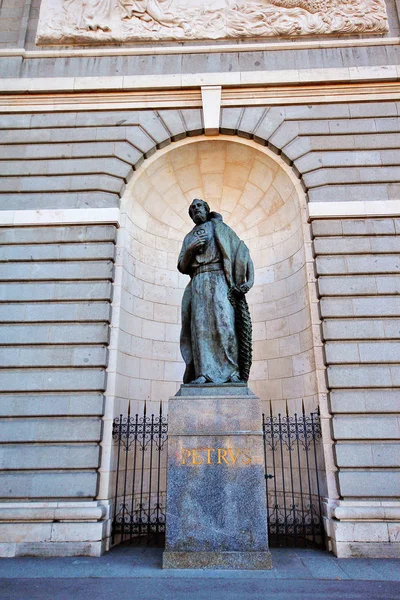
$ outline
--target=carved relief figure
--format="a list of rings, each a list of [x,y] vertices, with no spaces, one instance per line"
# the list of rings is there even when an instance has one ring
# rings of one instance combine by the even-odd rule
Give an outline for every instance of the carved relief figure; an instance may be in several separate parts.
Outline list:
[[[173,3],[173,0],[119,0],[123,14],[122,19],[138,18],[153,27],[156,24],[167,27],[180,27],[184,28],[188,25],[185,19],[180,16],[169,11],[170,8]]]
[[[245,295],[254,284],[254,267],[247,247],[230,227],[223,223],[222,216],[211,211],[207,203],[199,199],[194,199],[189,209],[189,213],[196,226],[184,238],[178,261],[178,268],[181,273],[190,275],[191,280],[183,294],[182,308],[181,352],[186,364],[184,383],[204,384],[208,382],[219,383],[247,381],[251,364],[251,323]]]
[[[67,15],[73,13],[75,16],[77,29],[96,31],[100,30],[106,32],[111,30],[109,23],[112,16],[113,8],[115,4],[115,0],[82,0],[77,14],[77,7],[76,0],[64,0],[64,10]]]
[[[56,43],[125,42],[164,40],[226,39],[233,38],[341,34],[383,33],[389,30],[385,0],[42,0],[41,5],[37,43]]]
[[[324,0],[264,0],[265,3],[289,9],[297,8],[301,8],[311,13],[315,13],[322,9],[324,4]]]

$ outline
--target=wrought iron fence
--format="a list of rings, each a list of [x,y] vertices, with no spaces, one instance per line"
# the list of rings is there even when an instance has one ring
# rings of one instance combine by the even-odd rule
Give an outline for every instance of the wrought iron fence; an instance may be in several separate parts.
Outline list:
[[[319,411],[305,415],[304,406],[301,414],[273,416],[271,407],[269,416],[263,415],[263,428],[265,471],[269,542],[273,546],[290,546],[323,545],[324,541],[323,531],[321,497],[319,474],[321,458],[321,429]]]
[[[163,458],[167,454],[163,452],[167,437],[168,426],[166,417],[162,415],[162,405],[160,404],[159,414],[147,416],[145,406],[143,415],[127,416],[121,415],[114,420],[113,429],[113,437],[117,444],[115,483],[114,514],[112,528],[112,544],[125,542],[153,542],[157,545],[163,543],[165,531],[165,476],[166,466]]]
[[[305,414],[304,407],[301,414],[273,416],[271,407],[269,415],[263,414],[262,421],[264,448],[266,492],[268,519],[269,545],[283,546],[323,545],[323,530],[319,470],[323,468],[321,449],[321,426],[318,412]],[[166,485],[166,451],[168,432],[167,418],[163,416],[161,404],[158,415],[146,415],[146,406],[143,415],[127,416],[121,415],[114,420],[113,437],[116,442],[116,466],[115,475],[114,512],[112,528],[112,544],[125,542],[163,544],[165,531]]]

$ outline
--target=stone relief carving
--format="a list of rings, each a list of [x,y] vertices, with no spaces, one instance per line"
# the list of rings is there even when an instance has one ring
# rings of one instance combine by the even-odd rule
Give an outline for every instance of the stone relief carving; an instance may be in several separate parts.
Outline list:
[[[385,33],[388,29],[385,0],[250,0],[243,2],[234,0],[42,0],[37,40],[37,44],[74,43],[114,43],[161,40],[178,40],[248,38],[283,36],[338,34]]]
[[[82,0],[79,4],[74,0],[64,0],[63,9],[64,16],[67,23],[75,23],[76,30],[99,31],[108,32],[111,30],[110,25],[114,0]]]

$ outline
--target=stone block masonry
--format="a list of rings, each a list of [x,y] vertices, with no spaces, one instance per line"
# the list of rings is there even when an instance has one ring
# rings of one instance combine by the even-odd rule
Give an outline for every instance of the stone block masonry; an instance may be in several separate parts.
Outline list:
[[[48,500],[60,497],[95,498],[99,450],[93,453],[93,443],[98,444],[101,439],[102,393],[105,388],[105,369],[107,365],[111,292],[113,272],[115,227],[101,226],[2,228],[0,232],[0,249],[1,309],[7,304],[7,311],[0,311],[0,384],[3,394],[0,404],[0,432],[1,450],[9,459],[2,461],[4,470],[1,476],[0,496],[8,499],[29,497],[28,490],[40,475],[44,485],[36,486],[35,497]],[[65,464],[66,472],[57,465],[53,469],[49,454],[53,452],[58,441],[61,449],[71,447],[71,463]],[[17,471],[11,465],[25,464],[18,458],[24,454],[24,444],[43,444],[43,451],[36,451],[37,463],[31,460]],[[84,461],[86,471],[73,461],[75,444],[89,443],[90,462]],[[73,478],[74,469],[83,480]],[[61,484],[64,480],[76,483]]]
[[[0,48],[13,47],[17,47],[21,45],[19,43],[21,26],[27,25],[25,18],[26,14],[26,0],[4,0],[0,6]]]
[[[159,148],[188,135],[198,135],[204,132],[201,113],[198,109],[156,111],[152,110],[69,113],[38,115],[0,115],[0,127],[2,131],[2,147],[0,153],[2,176],[0,183],[0,210],[51,208],[86,208],[117,207],[129,179],[142,162]],[[73,249],[63,248],[66,253]],[[45,252],[51,252],[51,248],[47,248]],[[96,251],[106,251],[105,247]]]
[[[381,522],[385,524],[387,503],[394,508],[393,492],[399,467],[396,457],[399,406],[392,392],[399,387],[398,326],[400,319],[397,219],[331,219],[312,222],[320,299],[315,292],[313,255],[309,243],[303,251],[298,198],[290,193],[288,181],[268,156],[269,177],[255,164],[242,197],[234,191],[245,185],[241,162],[247,162],[244,145],[225,174],[231,183],[222,194],[221,211],[236,213],[237,225],[246,229],[260,265],[254,299],[254,392],[283,405],[287,398],[292,406],[306,398],[312,410],[318,402],[315,368],[325,389],[322,350],[315,360],[313,345],[320,345],[318,308],[322,313],[333,427],[324,429],[328,443],[336,442],[336,453],[327,468],[330,490],[338,483],[341,496],[329,513],[332,548],[342,555],[355,555],[363,544],[367,553],[379,552],[373,538],[365,539],[365,531],[354,531],[354,545],[339,531],[347,503],[355,503],[361,520],[378,504]],[[188,169],[193,152],[186,143],[175,155],[178,188],[167,169],[153,177],[156,162],[142,162],[172,142],[204,133],[201,109],[114,110],[110,106],[102,110],[88,110],[1,114],[3,174],[0,210],[117,207],[122,196],[121,214],[126,216],[127,242],[121,241],[113,310],[119,309],[119,335],[114,326],[108,379],[116,410],[125,412],[128,403],[159,402],[174,394],[182,375],[179,351],[179,304],[184,282],[176,278],[176,246],[185,225],[187,195],[197,196],[202,178],[209,197],[220,198],[220,166],[214,157],[200,156],[197,180]],[[111,408],[101,430],[113,272],[114,227],[2,227],[0,251],[0,353],[1,417],[4,421],[1,488],[4,504],[19,503],[27,497],[51,505],[64,501],[97,503],[96,498],[109,498],[106,482],[100,490],[99,479],[112,463]],[[373,199],[377,201],[398,198],[399,186],[392,173],[399,165],[399,105],[392,101],[378,102],[375,96],[370,101],[278,106],[221,106],[221,133],[252,140],[277,152],[290,164],[312,203]],[[399,552],[392,528],[386,527],[385,551]],[[136,177],[130,192],[124,193],[134,171],[148,164],[146,177]],[[29,552],[17,542],[1,552]],[[32,539],[32,544],[60,543],[45,537]],[[313,326],[308,306],[310,289],[312,293]],[[147,174],[157,185],[144,189]],[[37,59],[37,68],[45,63],[50,70],[49,59]],[[254,204],[269,192],[261,208]],[[101,542],[89,552],[101,552]]]
[[[179,348],[181,298],[186,282],[176,271],[176,258],[187,223],[187,203],[202,196],[242,235],[255,258],[257,278],[249,299],[253,320],[254,351],[250,387],[273,412],[321,409],[325,464],[320,493],[327,496],[327,529],[332,549],[341,556],[399,554],[399,488],[400,288],[399,250],[400,210],[399,0],[362,0],[355,23],[349,1],[335,0],[351,17],[333,25],[331,13],[319,28],[320,14],[308,12],[314,2],[267,2],[268,23],[253,24],[246,42],[245,21],[238,23],[238,38],[194,42],[193,31],[178,30],[185,42],[148,43],[136,33],[148,26],[132,14],[117,27],[135,28],[133,45],[121,47],[114,24],[109,32],[97,27],[104,6],[117,16],[119,0],[0,0],[0,555],[99,555],[110,541],[109,510],[115,475],[115,445],[111,434],[114,416],[147,409],[150,414],[175,394],[184,373]],[[56,9],[78,28],[78,38],[70,48],[61,34],[52,47],[39,45],[41,26],[51,27]],[[384,206],[389,218],[369,219],[367,200]],[[114,226],[81,225],[100,222],[107,211],[116,217],[104,222],[119,224],[118,242]],[[148,9],[156,29],[169,36],[173,32]],[[362,4],[381,7],[381,18],[361,10]],[[261,37],[280,18],[275,40]],[[313,222],[314,247],[307,217],[332,215]],[[288,27],[294,17],[303,23],[301,30]],[[53,211],[45,225],[41,211]],[[327,38],[330,23],[336,32]]]
[[[327,369],[336,464],[340,495],[337,507],[332,509],[333,518],[329,527],[333,548],[338,556],[400,556],[399,538],[392,533],[399,528],[398,498],[400,486],[400,405],[398,388],[400,384],[399,321],[400,315],[398,269],[399,240],[395,218],[369,219],[313,220],[314,245]]]
[[[76,226],[18,227],[0,229],[0,276],[1,282],[0,305],[0,485],[0,552],[4,555],[19,555],[45,548],[48,554],[57,553],[62,541],[69,553],[78,553],[99,554],[102,548],[105,508],[96,509],[102,433],[108,345],[116,229],[110,225]],[[66,523],[55,531],[51,514],[61,503],[69,507]],[[28,498],[33,500],[31,517],[23,508],[23,501]],[[87,514],[79,514],[79,507],[84,505],[87,501]],[[75,519],[89,522],[73,525]],[[37,525],[28,524],[29,518]]]
[[[0,114],[0,126],[2,130],[1,167],[3,176],[0,183],[0,210],[49,208],[116,207],[134,171],[157,150],[185,137],[200,135],[205,131],[201,110],[185,108],[181,110],[143,110],[59,112],[55,114]],[[284,155],[287,161],[292,164],[308,192],[310,202],[361,200],[371,196],[375,200],[389,200],[398,198],[400,189],[397,174],[400,157],[398,145],[400,121],[398,102],[371,102],[366,104],[335,104],[222,108],[220,133],[252,139]]]

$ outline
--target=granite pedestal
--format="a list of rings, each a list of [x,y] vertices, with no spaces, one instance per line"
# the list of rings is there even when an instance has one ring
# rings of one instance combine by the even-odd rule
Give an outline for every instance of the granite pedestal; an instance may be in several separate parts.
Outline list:
[[[268,547],[263,448],[260,399],[253,394],[246,385],[238,384],[220,386],[206,384],[202,386],[183,385],[177,395],[170,399],[169,410],[168,466],[167,485],[167,514],[166,549],[163,556],[163,568],[271,569],[271,562]]]

